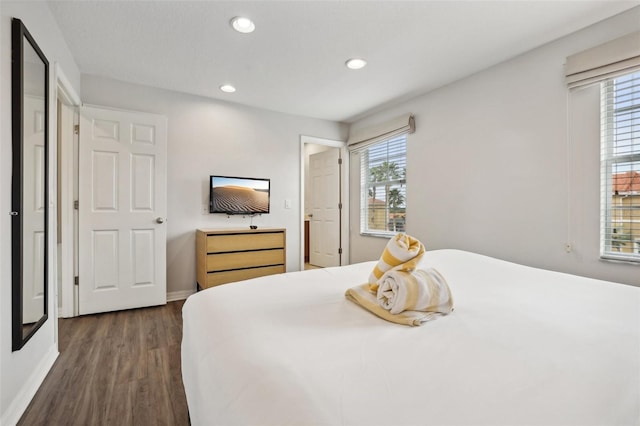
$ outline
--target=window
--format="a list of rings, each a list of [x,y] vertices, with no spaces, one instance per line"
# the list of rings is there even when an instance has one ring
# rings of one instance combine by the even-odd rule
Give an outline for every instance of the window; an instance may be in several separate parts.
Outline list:
[[[603,258],[640,262],[640,71],[607,80],[602,83],[601,109],[601,254]]]
[[[406,148],[407,134],[401,134],[371,145],[361,151],[360,155],[361,161],[361,210],[360,215],[361,233],[373,235],[392,235],[396,233],[405,231],[406,201]]]

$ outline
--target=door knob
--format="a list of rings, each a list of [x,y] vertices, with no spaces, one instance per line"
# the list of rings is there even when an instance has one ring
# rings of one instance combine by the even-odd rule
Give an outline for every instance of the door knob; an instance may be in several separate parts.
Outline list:
[[[165,222],[165,218],[161,217],[157,217],[156,220],[157,223],[161,224]]]

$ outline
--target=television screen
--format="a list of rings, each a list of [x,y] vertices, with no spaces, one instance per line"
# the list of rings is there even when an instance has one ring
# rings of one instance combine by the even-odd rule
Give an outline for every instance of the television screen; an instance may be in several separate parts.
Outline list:
[[[270,201],[270,179],[246,178],[238,177],[216,176],[211,175],[210,178],[210,200],[209,209],[210,213],[243,214],[256,214],[269,213]]]

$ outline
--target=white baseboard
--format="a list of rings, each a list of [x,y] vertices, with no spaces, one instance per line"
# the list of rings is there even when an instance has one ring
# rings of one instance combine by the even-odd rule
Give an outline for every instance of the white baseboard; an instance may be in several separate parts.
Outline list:
[[[196,292],[195,290],[182,290],[184,291],[168,292],[166,295],[166,301],[171,302],[185,299]],[[65,316],[62,312],[62,310],[59,306],[57,318],[67,318],[71,316]],[[4,425],[4,423],[0,423],[0,425]]]
[[[0,425],[16,425],[31,401],[52,367],[59,354],[57,349],[57,345],[53,345],[50,349],[43,357],[40,363],[34,368],[33,372],[16,395],[14,399],[2,416],[0,420]]]
[[[168,292],[166,296],[167,302],[171,302],[179,300],[183,300],[187,298],[196,292],[195,290],[182,290],[184,291]]]

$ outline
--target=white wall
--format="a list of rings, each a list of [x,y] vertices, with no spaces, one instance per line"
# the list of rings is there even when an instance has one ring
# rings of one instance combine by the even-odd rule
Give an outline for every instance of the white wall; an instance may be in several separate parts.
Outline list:
[[[196,278],[195,263],[195,229],[202,227],[232,227],[249,228],[250,218],[201,214],[202,205],[208,205],[208,178],[210,174],[266,178],[271,178],[271,203],[270,214],[254,218],[253,223],[261,227],[282,227],[287,229],[287,270],[298,270],[300,255],[300,134],[339,140],[344,139],[347,127],[338,123],[277,113],[175,92],[119,82],[94,76],[82,75],[83,103],[162,114],[168,117],[168,158],[167,293],[187,294],[195,289]],[[285,199],[291,199],[291,209],[284,209]]]
[[[590,91],[569,95],[564,82],[564,64],[566,56],[637,30],[640,19],[640,6],[631,10],[455,83],[363,119],[353,125],[354,130],[406,112],[415,113],[417,131],[408,138],[407,193],[407,231],[423,240],[428,249],[459,248],[529,265],[640,286],[640,268],[633,265],[599,261],[599,143],[598,98]],[[386,240],[371,243],[372,238],[359,237],[356,223],[352,221],[352,261],[375,259]],[[574,105],[571,130],[573,143],[569,150],[567,142],[567,99]],[[573,244],[572,253],[565,253],[565,242]],[[353,197],[352,208],[358,208]]]
[[[41,2],[11,2],[1,1],[0,7],[0,211],[0,325],[0,424],[7,425],[16,423],[57,356],[55,294],[55,257],[51,256],[55,251],[55,225],[50,227],[49,303],[48,308],[49,318],[37,333],[20,351],[11,352],[11,222],[8,213],[11,209],[11,178],[12,174],[11,157],[11,18],[16,17],[21,19],[38,44],[50,63],[50,96],[55,96],[54,62],[58,62],[76,91],[80,90],[80,73],[47,5]],[[55,176],[55,120],[50,120],[50,176]],[[55,224],[55,207],[50,206],[50,224]],[[55,202],[55,179],[50,179],[50,188]],[[55,108],[50,108],[50,117],[55,117]],[[50,106],[55,106],[55,97]]]

